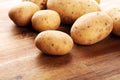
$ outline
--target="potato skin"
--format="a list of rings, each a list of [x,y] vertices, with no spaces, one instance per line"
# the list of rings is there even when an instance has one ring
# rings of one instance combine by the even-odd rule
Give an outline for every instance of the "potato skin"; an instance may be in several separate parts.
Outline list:
[[[36,4],[41,8],[39,9],[46,9],[46,6],[47,0],[21,0],[24,1],[30,1]]]
[[[20,26],[25,26],[29,24],[30,24],[31,20],[32,17],[34,13],[40,9],[39,6],[38,6],[32,2],[24,1],[26,2],[21,2],[21,3],[11,8],[8,14],[10,19],[17,25]]]
[[[33,27],[35,30],[40,32],[41,31],[50,30],[54,30],[59,28],[61,22],[59,14],[55,11],[51,10],[39,10],[41,11],[37,11],[33,16],[32,19],[32,23]]]
[[[99,3],[100,3],[100,0],[95,0]]]
[[[105,11],[107,14],[108,12],[108,14],[113,20],[113,28],[112,33],[118,36],[120,36],[120,6],[110,6],[112,7],[108,7]]]
[[[51,55],[63,55],[68,54],[71,50],[73,46],[73,41],[71,37],[67,34],[63,32],[55,30],[46,30],[48,31],[44,31],[38,34],[38,35],[35,39],[35,45],[36,45],[38,49],[40,49],[43,53]]]
[[[48,0],[47,3],[47,8],[53,10],[57,11],[59,14],[60,14],[62,23],[67,24],[71,24],[69,25],[73,24],[76,19],[81,16],[87,13],[95,11],[100,11],[100,7],[96,1],[94,0]]]
[[[102,40],[108,36],[111,32],[113,28],[113,21],[106,13],[102,12],[93,12],[86,14],[76,20],[71,29],[71,36],[76,43],[83,45],[89,45],[94,44]]]

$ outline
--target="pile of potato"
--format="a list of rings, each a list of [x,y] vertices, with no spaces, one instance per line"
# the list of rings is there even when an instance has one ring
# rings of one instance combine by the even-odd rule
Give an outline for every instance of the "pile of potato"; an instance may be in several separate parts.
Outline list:
[[[119,17],[120,11],[120,7],[113,7],[106,9],[103,12],[99,6],[100,0],[23,0],[20,4],[15,6],[12,8],[10,10],[8,14],[11,20],[17,25],[21,27],[24,27],[32,23],[33,29],[34,29],[39,32],[40,32],[36,38],[35,39],[35,43],[36,47],[42,51],[43,53],[53,55],[63,55],[67,54],[72,50],[74,43],[82,45],[91,45],[96,43],[99,42],[107,37],[111,32],[119,36],[120,36],[120,25],[119,20],[120,22],[120,15]],[[61,24],[66,24],[71,26],[70,35],[67,34],[67,33],[60,31],[56,30],[60,27]]]

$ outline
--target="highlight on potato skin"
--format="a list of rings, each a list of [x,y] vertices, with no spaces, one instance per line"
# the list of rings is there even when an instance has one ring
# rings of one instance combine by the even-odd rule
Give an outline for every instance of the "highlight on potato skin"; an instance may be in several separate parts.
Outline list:
[[[44,31],[40,33],[39,33],[35,39],[35,43],[36,47],[42,51],[43,53],[51,55],[64,55],[69,54],[69,53],[72,49],[74,44],[72,38],[67,34],[61,31],[53,30],[46,30],[48,31]]]

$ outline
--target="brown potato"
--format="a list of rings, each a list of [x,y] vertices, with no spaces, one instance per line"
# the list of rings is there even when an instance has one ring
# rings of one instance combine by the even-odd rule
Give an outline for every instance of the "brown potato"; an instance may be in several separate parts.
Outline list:
[[[87,13],[96,11],[100,11],[100,7],[96,1],[94,0],[48,0],[47,3],[47,8],[53,10],[57,11],[59,14],[60,14],[62,23],[67,24],[73,24],[76,19],[81,16]]]
[[[46,30],[48,31],[44,31],[38,34],[38,35],[35,39],[35,45],[36,45],[38,49],[40,49],[43,53],[53,55],[63,55],[68,54],[71,50],[73,46],[73,41],[71,37],[67,34],[63,32],[55,30]]]
[[[8,14],[10,18],[16,25],[21,26],[25,26],[29,24],[30,24],[31,20],[32,17],[34,13],[40,9],[39,6],[38,6],[32,2],[24,1],[26,2],[21,2],[21,3],[11,8]]]
[[[100,3],[100,0],[95,0],[99,3]]]
[[[39,9],[45,9],[46,7],[47,0],[22,0],[25,1],[30,1],[36,4],[41,8]]]
[[[33,27],[35,30],[40,32],[41,31],[50,30],[54,30],[59,28],[61,22],[59,14],[55,11],[51,10],[39,10],[41,11],[37,11],[33,16],[32,19],[32,23]]]
[[[94,44],[102,40],[108,36],[111,32],[113,28],[113,22],[112,18],[105,13],[106,12],[92,12],[87,14],[86,14],[76,20],[71,29],[71,36],[76,43],[84,45],[89,45]]]
[[[106,14],[107,12],[108,14],[113,20],[113,29],[112,33],[118,36],[120,36],[120,6],[110,6],[112,7],[107,7],[109,8],[105,10]]]

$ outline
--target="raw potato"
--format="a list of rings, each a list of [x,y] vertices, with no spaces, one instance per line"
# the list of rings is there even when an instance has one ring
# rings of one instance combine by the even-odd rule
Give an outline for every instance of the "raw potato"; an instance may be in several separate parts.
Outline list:
[[[118,36],[120,36],[120,6],[112,6],[110,7],[104,11],[107,12],[109,16],[113,19],[113,29],[112,33]]]
[[[32,23],[33,27],[35,30],[40,32],[41,31],[50,30],[54,30],[59,28],[61,22],[59,14],[55,11],[51,10],[39,10],[41,11],[37,11],[33,16],[32,19]]]
[[[63,55],[68,54],[71,50],[73,46],[73,41],[71,37],[67,34],[63,32],[55,30],[46,30],[48,31],[44,31],[38,34],[38,35],[35,39],[35,43],[38,49],[40,49],[43,53],[53,55]]]
[[[106,13],[102,12],[93,12],[86,14],[76,20],[71,29],[71,36],[76,43],[83,45],[89,45],[94,44],[102,40],[108,36],[111,32],[113,28],[113,22],[112,18],[107,15]]]
[[[21,26],[25,26],[29,24],[30,24],[31,20],[32,17],[34,13],[40,9],[39,6],[38,6],[32,2],[24,1],[26,2],[22,2],[19,4],[10,9],[10,10],[8,14],[10,18],[16,25]]]
[[[99,3],[100,3],[100,0],[95,0]]]
[[[100,7],[96,1],[94,0],[48,0],[47,3],[47,8],[53,10],[57,11],[60,15],[61,17],[62,23],[67,24],[73,24],[76,19],[81,16],[87,13],[95,11],[100,11]]]
[[[22,0],[25,1],[30,1],[36,4],[41,8],[39,9],[45,9],[46,7],[47,0]]]

